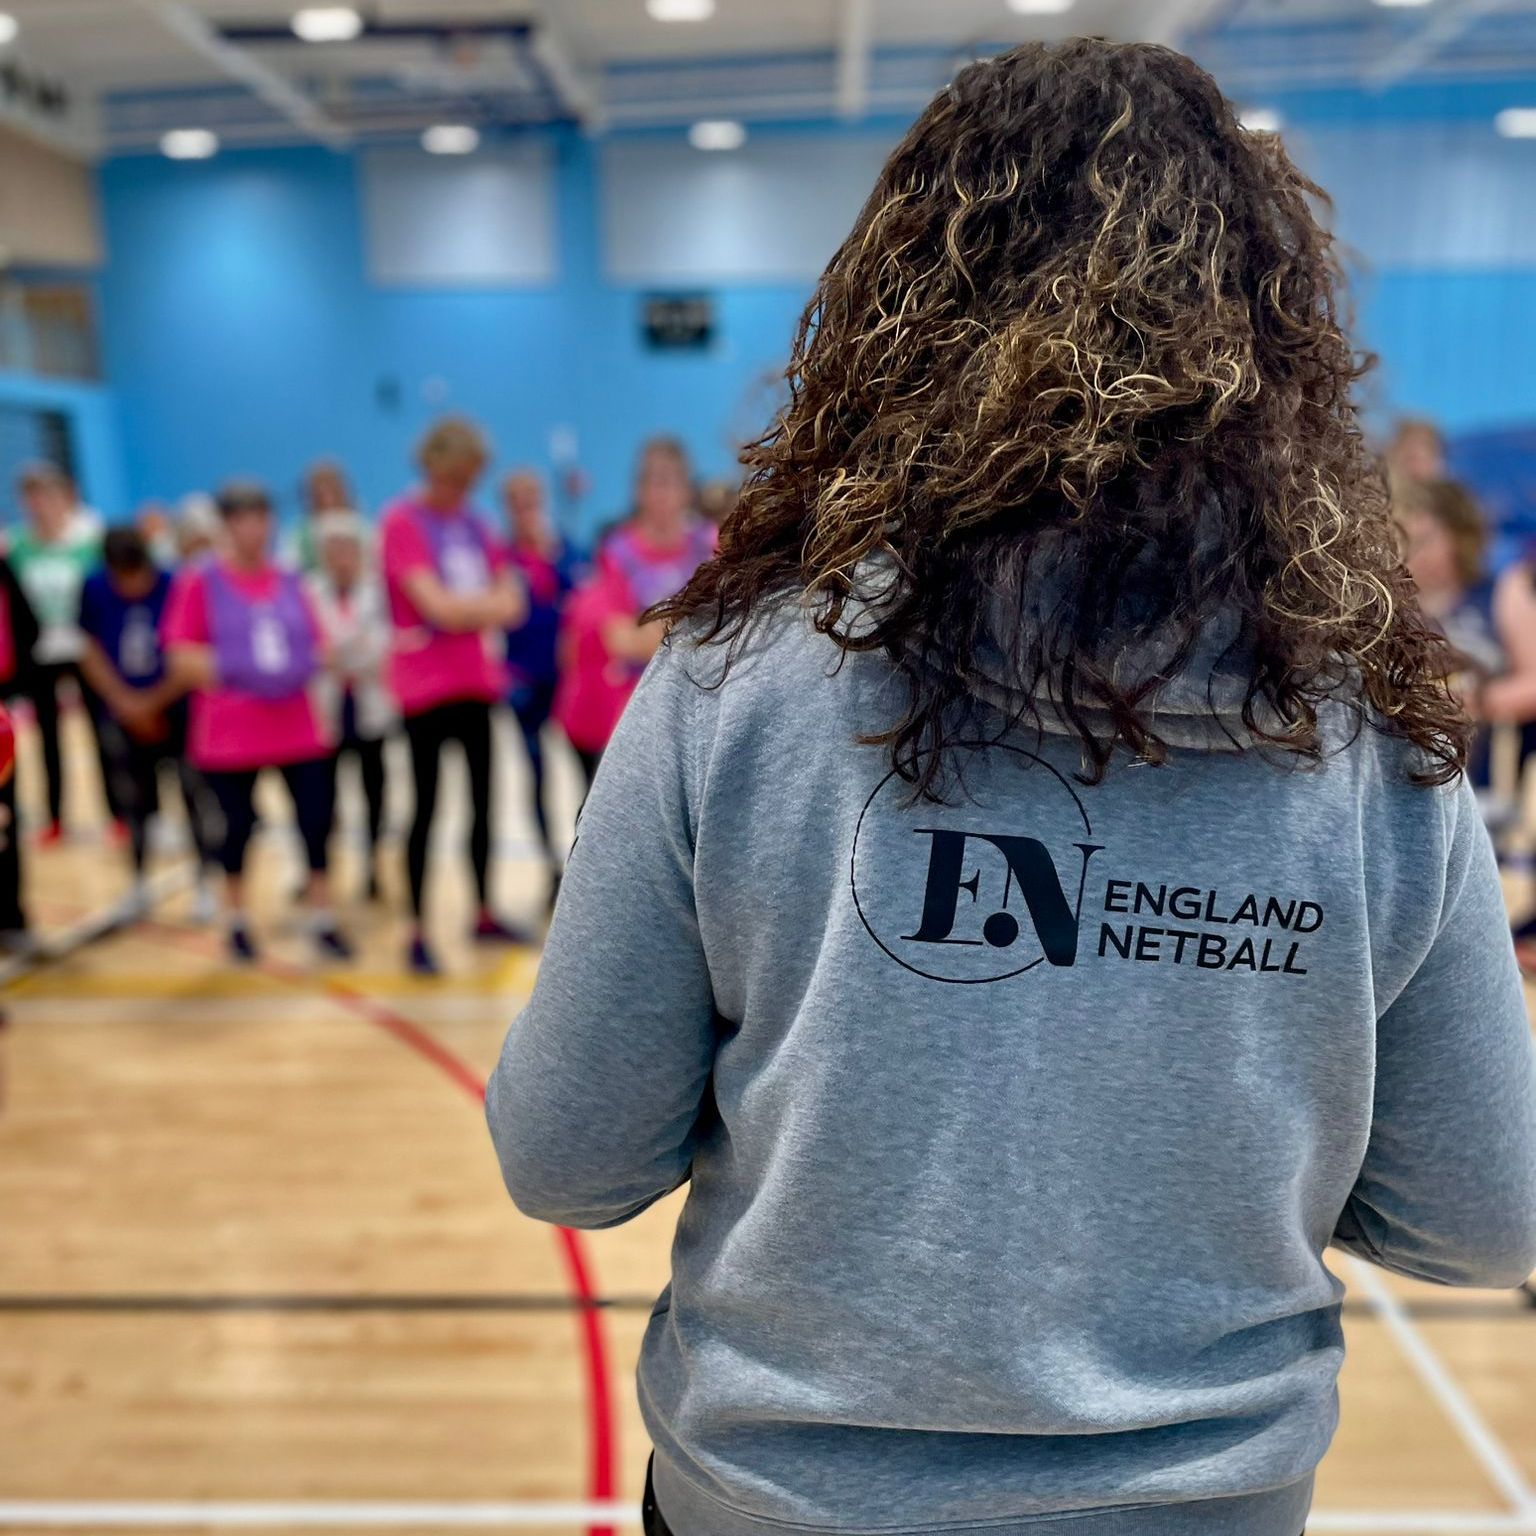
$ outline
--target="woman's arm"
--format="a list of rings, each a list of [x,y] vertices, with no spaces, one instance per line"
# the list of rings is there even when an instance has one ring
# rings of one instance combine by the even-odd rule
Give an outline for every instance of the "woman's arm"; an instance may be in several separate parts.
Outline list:
[[[1415,1278],[1449,1285],[1514,1287],[1536,1269],[1536,1077],[1531,1034],[1493,853],[1469,788],[1463,785],[1458,793],[1439,931],[1421,966],[1378,1022],[1374,1112],[1367,1154],[1335,1236],[1340,1246],[1371,1262]]]
[[[216,653],[211,645],[174,642],[167,647],[167,674],[178,693],[215,689],[218,684]]]
[[[658,620],[642,625],[629,616],[616,615],[606,620],[601,631],[605,651],[614,658],[637,665],[645,665],[657,652],[665,636],[665,624]]]
[[[692,824],[698,789],[700,692],[670,650],[652,664],[621,720],[583,813],[532,999],[512,1027],[488,1090],[488,1119],[508,1189],[521,1210],[536,1218],[575,1227],[604,1227],[626,1221],[688,1177],[716,1047],[713,993],[694,904]]]
[[[169,699],[164,698],[164,683],[144,690],[127,683],[94,636],[86,633],[80,663],[81,671],[87,683],[105,703],[114,717],[134,735],[143,739],[152,739],[163,732],[163,712]]]
[[[1494,602],[1494,622],[1507,662],[1505,673],[1486,684],[1478,700],[1479,713],[1492,724],[1522,723],[1536,718],[1536,580],[1529,566],[1522,563],[1506,572],[1497,585]]]
[[[402,573],[400,584],[413,606],[434,629],[451,633],[471,632],[488,629],[512,627],[521,621],[526,611],[526,602],[520,583],[511,572],[502,571],[489,589],[482,593],[462,594],[451,592],[430,567],[418,566]]]

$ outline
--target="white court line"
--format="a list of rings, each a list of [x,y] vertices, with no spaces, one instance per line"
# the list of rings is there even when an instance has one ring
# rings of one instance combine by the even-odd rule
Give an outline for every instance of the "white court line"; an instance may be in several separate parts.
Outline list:
[[[197,1502],[132,1502],[0,1501],[0,1527],[67,1529],[216,1527],[221,1529],[352,1528],[495,1529],[542,1526],[584,1528],[595,1526],[638,1527],[641,1522],[637,1505],[613,1503]],[[1532,1536],[1536,1531],[1536,1515],[1507,1515],[1362,1511],[1345,1513],[1313,1512],[1307,1533],[1354,1533],[1358,1536]]]
[[[1429,1391],[1434,1396],[1472,1453],[1524,1524],[1512,1528],[1536,1531],[1536,1497],[1514,1460],[1472,1404],[1381,1276],[1364,1262],[1345,1255],[1356,1284],[1367,1297]]]
[[[118,901],[95,911],[61,933],[38,939],[34,947],[0,964],[0,987],[18,980],[44,965],[64,959],[88,944],[131,926],[131,921],[124,918],[122,901]],[[195,868],[190,862],[158,873],[147,880],[148,912],[170,897],[194,884]]]
[[[1308,1519],[1307,1536],[1317,1533],[1356,1533],[1360,1536],[1527,1536],[1536,1530],[1536,1518],[1526,1515],[1461,1515],[1453,1513],[1395,1514],[1356,1512],[1330,1514],[1314,1512]]]
[[[318,1527],[497,1528],[539,1526],[638,1526],[642,1523],[638,1503],[591,1503],[219,1502],[120,1502],[0,1501],[0,1526],[79,1528],[208,1527],[260,1529]]]

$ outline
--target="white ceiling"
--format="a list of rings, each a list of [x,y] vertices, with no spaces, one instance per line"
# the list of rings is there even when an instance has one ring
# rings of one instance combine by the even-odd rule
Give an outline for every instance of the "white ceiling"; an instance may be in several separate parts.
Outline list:
[[[641,0],[407,0],[353,0],[364,14],[385,25],[425,22],[541,20],[562,34],[579,64],[595,68],[611,62],[830,49],[838,42],[842,0],[717,0],[716,15],[705,24],[662,25],[650,19]],[[77,80],[99,86],[122,87],[197,77],[195,61],[182,50],[167,49],[164,34],[137,0],[4,0],[3,7],[21,20],[28,57]],[[1134,29],[1138,15],[1158,13],[1167,0],[1083,0],[1065,17],[1026,18],[1013,14],[1003,0],[871,0],[873,41],[884,46],[927,44],[958,47],[976,40],[1010,41],[1070,32]],[[188,8],[222,24],[286,26],[298,0],[187,0]],[[338,68],[371,67],[381,45],[372,39],[355,45],[327,45],[324,51]],[[306,52],[296,48],[262,50],[277,56]]]
[[[648,18],[643,0],[351,0],[379,27],[529,23],[538,39],[532,47],[513,36],[391,38],[374,34],[350,44],[304,45],[286,35],[287,24],[301,0],[0,0],[21,24],[14,53],[26,66],[70,88],[102,150],[151,143],[166,126],[206,120],[232,140],[277,141],[287,137],[386,137],[454,112],[492,126],[574,116],[592,126],[679,122],[720,109],[762,117],[909,111],[941,85],[956,61],[978,47],[1080,32],[1206,44],[1223,69],[1263,79],[1291,62],[1319,81],[1346,80],[1380,58],[1397,59],[1417,73],[1456,65],[1536,74],[1536,0],[1437,0],[1416,9],[1385,9],[1367,0],[1082,0],[1060,17],[1020,17],[1002,0],[718,0],[715,17],[699,25],[662,25]],[[227,41],[222,30],[272,28],[277,37]],[[1299,40],[1287,55],[1287,28]]]

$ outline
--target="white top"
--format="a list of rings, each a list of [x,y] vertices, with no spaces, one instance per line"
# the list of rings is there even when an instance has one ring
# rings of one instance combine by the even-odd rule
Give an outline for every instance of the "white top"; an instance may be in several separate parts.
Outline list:
[[[344,598],[322,571],[304,578],[329,650],[329,666],[315,682],[314,698],[323,726],[339,739],[344,693],[349,687],[355,699],[357,731],[366,740],[380,739],[396,726],[399,713],[383,676],[391,642],[390,624],[383,588],[371,575],[365,575]]]

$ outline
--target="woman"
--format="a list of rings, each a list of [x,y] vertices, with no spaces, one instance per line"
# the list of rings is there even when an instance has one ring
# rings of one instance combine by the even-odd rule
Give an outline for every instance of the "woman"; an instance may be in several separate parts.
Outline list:
[[[316,530],[318,521],[330,513],[355,512],[356,504],[345,469],[335,460],[321,460],[310,466],[302,480],[301,491],[304,519],[291,536],[284,551],[286,562],[309,574],[318,569],[320,559]]]
[[[14,770],[14,733],[4,747],[12,761],[0,764],[0,951],[17,952],[30,948],[30,935],[23,903],[20,841],[16,834],[16,790]],[[30,692],[32,685],[33,656],[41,627],[6,556],[0,555],[0,699]],[[13,725],[0,705],[0,719],[5,733],[13,733]]]
[[[1395,484],[1404,487],[1424,485],[1445,480],[1446,474],[1446,444],[1442,433],[1434,422],[1421,418],[1406,418],[1399,421],[1386,451],[1386,461],[1390,477]]]
[[[333,790],[342,757],[355,759],[366,806],[366,888],[370,901],[380,897],[378,854],[386,800],[385,743],[398,724],[398,715],[385,676],[391,641],[389,615],[383,591],[370,566],[366,525],[355,512],[333,511],[321,514],[312,525],[319,565],[307,586],[326,641],[330,661],[316,688],[323,718],[336,747],[332,760]]]
[[[226,485],[217,498],[223,525],[222,554],[182,568],[172,583],[163,622],[169,674],[173,683],[191,695],[188,753],[212,792],[226,823],[220,859],[225,873],[229,952],[236,962],[258,958],[245,903],[245,858],[256,823],[255,788],[262,771],[276,769],[288,790],[307,861],[308,878],[303,895],[312,936],[322,958],[348,960],[352,949],[338,926],[331,906],[327,850],[333,815],[330,752],[310,699],[310,687],[324,664],[322,632],[299,578],[270,559],[273,510],[267,492],[256,483]]]
[[[121,913],[130,922],[148,914],[150,898],[146,879],[150,820],[160,809],[159,776],[162,764],[176,765],[196,857],[196,883],[192,911],[198,919],[211,922],[217,907],[211,875],[219,868],[222,834],[206,783],[187,758],[187,716],[183,688],[168,674],[161,633],[172,578],[155,564],[145,537],[136,527],[109,528],[103,542],[103,568],[88,577],[81,596],[80,625],[86,641],[80,664],[96,706],[96,725],[114,801],[126,823],[133,884]]]
[[[73,482],[59,469],[42,463],[25,466],[18,478],[18,494],[26,516],[26,525],[10,542],[9,561],[41,626],[33,659],[32,696],[42,746],[47,786],[48,823],[39,840],[53,845],[63,838],[64,775],[61,750],[59,690],[62,684],[80,684],[79,662],[85,644],[78,622],[81,588],[100,557],[100,540],[87,521],[78,517]]]
[[[1495,580],[1485,571],[1489,529],[1472,494],[1456,482],[1439,480],[1399,489],[1399,519],[1403,529],[1406,563],[1425,614],[1442,629],[1455,652],[1456,672],[1451,680],[1480,724],[1518,728],[1520,772],[1536,752],[1536,576],[1527,562],[1516,563]],[[1490,738],[1484,728],[1478,734],[1469,763],[1469,779],[1481,793],[1484,818],[1498,837],[1518,827],[1520,795],[1494,795]],[[1536,971],[1536,917],[1535,913],[1514,929],[1517,956],[1526,974]]]
[[[1536,1092],[1532,1045],[1488,841],[1462,777],[1469,727],[1444,685],[1447,644],[1415,608],[1380,471],[1367,454],[1351,397],[1358,362],[1336,319],[1332,245],[1277,137],[1247,133],[1204,71],[1165,48],[1085,40],[1025,47],[963,70],[910,130],[820,284],[800,333],[785,415],[747,455],[752,473],[719,554],[661,614],[678,626],[625,712],[587,805],[531,1003],[513,1027],[490,1089],[489,1116],[511,1194],[529,1214],[577,1226],[614,1225],[690,1179],[668,1286],[642,1347],[641,1400],[656,1451],[652,1530],[699,1536],[887,1530],[1029,1536],[1298,1536],[1336,1416],[1340,1295],[1324,1247],[1452,1285],[1515,1285],[1536,1262]]]
[[[680,590],[715,547],[716,530],[695,514],[692,476],[686,451],[674,438],[654,438],[642,447],[636,479],[634,514],[600,544],[593,577],[579,589],[568,607],[563,637],[564,665],[554,713],[580,760],[589,785],[603,751],[645,667],[661,643],[663,626],[642,617],[650,607]]]
[[[1487,724],[1520,726],[1529,738],[1536,718],[1536,584],[1529,564],[1516,564],[1495,581],[1486,571],[1488,529],[1473,495],[1456,482],[1431,481],[1399,493],[1399,518],[1403,528],[1406,564],[1425,615],[1445,633],[1454,651],[1455,680],[1476,719]],[[1473,782],[1487,785],[1487,752],[1478,750],[1473,757]],[[1526,742],[1521,755],[1528,756],[1536,742]]]
[[[508,554],[527,592],[528,610],[521,624],[508,632],[506,657],[509,677],[507,700],[517,721],[530,769],[531,807],[549,873],[551,906],[559,883],[559,867],[549,825],[542,731],[551,718],[559,675],[558,640],[562,613],[582,569],[579,557],[552,527],[547,511],[543,486],[537,474],[518,469],[504,479],[502,491],[509,535]]]
[[[1507,651],[1504,628],[1497,617],[1497,585],[1485,570],[1489,531],[1476,501],[1462,485],[1439,479],[1398,488],[1395,502],[1404,540],[1404,559],[1424,614],[1443,630],[1478,687],[1505,672]]]
[[[464,753],[471,787],[470,853],[479,908],[472,936],[479,942],[525,942],[527,936],[493,914],[489,878],[492,813],[492,705],[503,693],[504,669],[499,652],[502,632],[521,622],[527,608],[523,590],[468,499],[488,464],[488,449],[477,427],[452,417],[433,426],[417,451],[422,484],[387,510],[382,521],[382,558],[393,631],[390,677],[410,746],[416,803],[406,850],[413,921],[408,958],[412,971],[431,976],[438,968],[423,926],[427,864],[443,746],[456,741]]]

